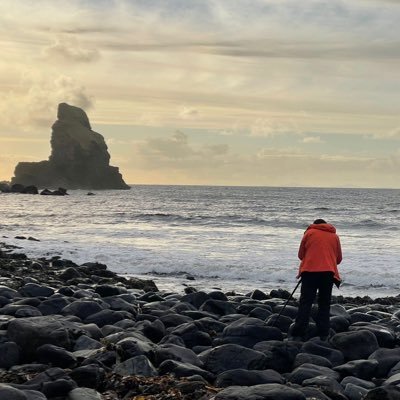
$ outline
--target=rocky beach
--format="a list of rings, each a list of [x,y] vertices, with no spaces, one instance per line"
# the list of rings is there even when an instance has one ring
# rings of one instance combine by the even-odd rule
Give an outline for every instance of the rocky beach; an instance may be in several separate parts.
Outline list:
[[[109,270],[106,265],[95,263],[76,264],[58,257],[31,259],[14,247],[1,243],[0,248],[0,400],[19,400],[164,399],[243,400],[248,399],[307,400],[368,400],[400,399],[400,296],[375,299],[364,297],[351,298],[335,297],[331,309],[331,335],[325,342],[314,336],[314,324],[310,324],[309,335],[301,341],[292,341],[288,333],[297,311],[297,299],[290,300],[277,321],[277,317],[291,293],[278,288],[268,293],[258,290],[242,294],[217,290],[205,293],[188,285],[184,293],[160,292],[154,282],[120,276]]]

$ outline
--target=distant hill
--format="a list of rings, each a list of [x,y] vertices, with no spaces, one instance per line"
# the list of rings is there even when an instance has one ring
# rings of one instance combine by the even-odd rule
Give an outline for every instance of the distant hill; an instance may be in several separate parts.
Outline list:
[[[34,185],[40,188],[47,187],[64,187],[70,189],[126,189],[130,188],[124,181],[117,167],[109,166],[110,155],[102,135],[93,131],[86,113],[82,109],[62,102],[58,106],[57,121],[52,125],[51,146],[51,153],[49,160],[37,162],[21,162],[17,164],[11,184],[18,183],[24,185]]]

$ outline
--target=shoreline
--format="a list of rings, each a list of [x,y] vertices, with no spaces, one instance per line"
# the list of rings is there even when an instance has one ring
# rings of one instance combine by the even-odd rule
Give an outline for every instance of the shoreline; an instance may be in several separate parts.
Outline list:
[[[298,300],[293,298],[282,311],[290,292],[276,287],[268,293],[259,289],[238,292],[221,290],[216,286],[204,289],[200,282],[187,279],[183,292],[165,290],[154,281],[118,275],[99,263],[76,264],[58,257],[30,259],[23,253],[16,253],[13,247],[0,242],[0,394],[0,398],[19,398],[29,400],[80,400],[95,399],[108,400],[132,398],[155,400],[233,400],[253,397],[304,400],[311,398],[353,400],[371,400],[391,394],[400,395],[400,351],[400,296],[379,298],[334,296],[331,311],[331,332],[328,341],[320,340],[312,321],[306,336],[295,342],[290,335],[290,327],[297,312]]]

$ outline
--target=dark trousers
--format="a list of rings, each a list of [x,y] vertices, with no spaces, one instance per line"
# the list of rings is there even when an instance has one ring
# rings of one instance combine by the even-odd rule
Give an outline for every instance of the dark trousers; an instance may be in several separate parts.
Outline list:
[[[317,326],[319,336],[328,336],[330,327],[330,307],[333,282],[333,274],[330,272],[303,272],[300,279],[302,280],[300,302],[298,312],[292,332],[293,336],[304,336],[308,326],[312,306],[318,290],[318,310],[315,322]]]

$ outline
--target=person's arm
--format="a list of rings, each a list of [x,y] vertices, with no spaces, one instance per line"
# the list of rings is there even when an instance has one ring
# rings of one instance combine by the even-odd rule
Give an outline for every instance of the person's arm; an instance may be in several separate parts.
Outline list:
[[[302,261],[305,255],[305,242],[306,237],[304,234],[298,251],[298,258]]]
[[[340,264],[342,260],[342,252],[340,240],[338,236],[337,237],[337,264]]]

